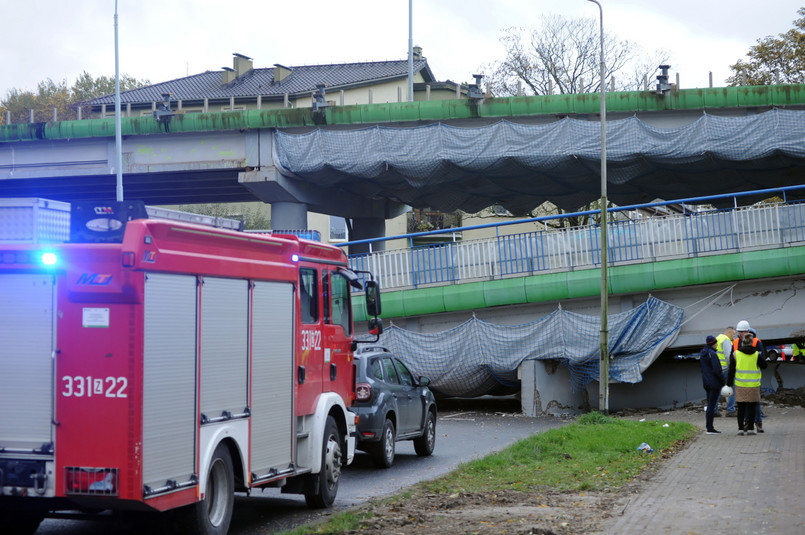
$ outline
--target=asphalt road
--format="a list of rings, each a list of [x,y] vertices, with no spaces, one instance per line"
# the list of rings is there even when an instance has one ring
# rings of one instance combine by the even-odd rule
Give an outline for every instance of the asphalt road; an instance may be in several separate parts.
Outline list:
[[[453,410],[440,408],[435,451],[431,457],[417,458],[411,441],[398,442],[394,465],[389,469],[381,470],[373,468],[368,455],[358,452],[354,461],[343,473],[336,502],[331,510],[312,510],[307,507],[303,495],[280,494],[279,489],[268,489],[264,492],[256,491],[249,497],[242,495],[236,496],[234,516],[230,530],[231,535],[261,535],[288,529],[332,514],[362,503],[374,497],[390,495],[419,481],[433,479],[454,469],[461,463],[504,448],[522,438],[561,425],[561,420],[550,418],[529,418],[505,409],[498,412],[488,406],[477,410]],[[116,534],[132,534],[132,528],[105,522],[78,520],[45,519],[36,534],[87,535]]]

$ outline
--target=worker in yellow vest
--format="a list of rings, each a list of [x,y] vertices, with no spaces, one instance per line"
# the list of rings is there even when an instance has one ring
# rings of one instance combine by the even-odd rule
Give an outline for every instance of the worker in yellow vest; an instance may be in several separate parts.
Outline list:
[[[733,340],[735,337],[735,328],[730,326],[725,329],[724,333],[717,335],[716,338],[717,345],[716,350],[720,364],[724,381],[726,382],[729,368],[729,356],[732,350]],[[726,416],[732,416],[735,412],[735,397],[734,393],[727,399]],[[716,409],[715,417],[720,416]]]
[[[758,342],[750,332],[743,331],[739,333],[739,337],[730,356],[729,372],[727,384],[733,388],[735,393],[737,406],[737,418],[739,430],[738,435],[755,435],[755,411],[760,400],[761,386],[761,370],[766,368],[767,364],[762,352],[758,350]]]

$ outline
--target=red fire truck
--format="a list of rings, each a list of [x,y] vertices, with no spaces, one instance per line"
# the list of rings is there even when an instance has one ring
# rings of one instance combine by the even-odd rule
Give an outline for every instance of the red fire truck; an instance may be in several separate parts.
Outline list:
[[[312,508],[332,505],[337,492],[341,467],[353,461],[355,415],[348,410],[353,398],[353,332],[350,288],[362,285],[340,249],[288,235],[266,236],[175,221],[137,218],[141,208],[112,203],[87,207],[79,218],[73,205],[72,236],[100,232],[99,243],[0,243],[0,532],[33,533],[46,514],[63,510],[162,511],[176,509],[187,533],[226,534],[232,514],[235,493],[268,486],[303,495]],[[368,279],[365,290],[371,329],[380,330],[377,285]]]

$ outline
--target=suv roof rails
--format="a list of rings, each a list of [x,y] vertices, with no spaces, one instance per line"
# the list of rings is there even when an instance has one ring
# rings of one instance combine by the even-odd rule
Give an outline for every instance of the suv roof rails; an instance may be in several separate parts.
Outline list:
[[[371,345],[367,346],[366,345],[362,346],[359,346],[355,353],[358,354],[377,352],[384,352],[391,353],[388,349],[382,346],[375,345]]]

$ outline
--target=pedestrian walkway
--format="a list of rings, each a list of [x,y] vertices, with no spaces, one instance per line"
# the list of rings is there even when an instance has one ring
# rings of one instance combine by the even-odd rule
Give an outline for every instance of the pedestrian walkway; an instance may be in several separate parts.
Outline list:
[[[705,416],[703,412],[682,410],[641,416],[651,420],[687,420],[702,430],[686,448],[668,460],[615,517],[604,525],[603,533],[614,535],[633,534],[684,535],[805,534],[805,408],[763,404],[765,434],[737,436],[737,420],[733,417],[716,418],[715,425],[722,435],[708,435],[704,433]]]

